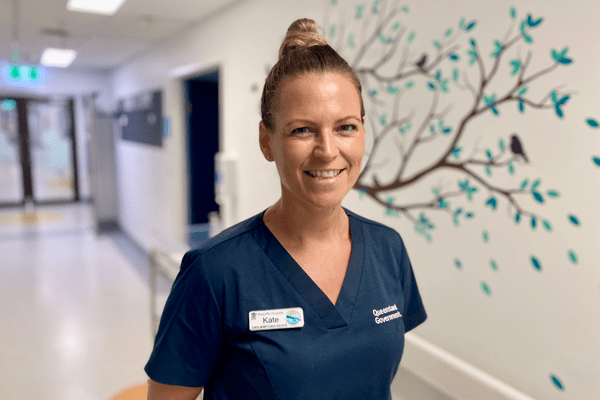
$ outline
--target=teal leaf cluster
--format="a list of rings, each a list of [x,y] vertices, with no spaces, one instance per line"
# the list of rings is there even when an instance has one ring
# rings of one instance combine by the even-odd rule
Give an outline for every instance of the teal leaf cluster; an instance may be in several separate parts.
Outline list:
[[[586,122],[590,127],[594,128],[598,128],[600,126],[597,120],[593,119],[594,118],[590,118],[586,120]]]
[[[389,85],[388,83],[387,89],[388,93],[394,95],[400,92],[400,87],[393,85],[390,83]]]
[[[550,95],[550,97],[555,107],[555,111],[556,113],[559,118],[563,118],[564,114],[562,110],[562,106],[570,99],[570,95],[561,96],[559,99],[559,95],[556,91],[552,91]]]
[[[520,60],[514,59],[515,60],[511,60],[509,63],[512,68],[511,75],[515,75],[516,74],[520,71],[522,64]]]
[[[380,124],[383,126],[387,125],[387,115],[388,114],[384,113],[380,115],[379,120]]]
[[[497,207],[497,200],[495,197],[491,196],[486,202],[485,205],[488,206],[489,206],[495,211]]]
[[[459,219],[460,215],[464,215],[464,217],[468,219],[472,219],[474,217],[474,213],[472,212],[464,212],[463,214],[463,209],[461,208],[457,208],[453,213],[453,223],[455,226],[459,226]]]
[[[371,9],[373,14],[377,14],[379,13],[380,1],[381,0],[374,0],[373,4]]]
[[[457,160],[459,159],[460,155],[460,153],[462,149],[461,147],[454,147],[451,153],[453,157]]]
[[[573,60],[567,57],[568,47],[566,47],[560,52],[559,52],[554,49],[551,50],[551,55],[553,60],[556,62],[560,64],[566,65],[571,64]]]
[[[353,34],[350,34],[348,37],[348,44],[349,48],[353,49],[357,47],[356,46],[355,39]]]
[[[500,41],[496,40],[494,42],[495,49],[491,54],[491,56],[494,58],[498,57],[502,52],[504,48],[503,44]]]
[[[596,156],[595,155],[592,159],[593,162],[599,167],[600,167],[600,157]]]
[[[364,11],[365,6],[362,4],[355,6],[355,19],[359,19],[362,18]]]
[[[543,18],[535,19],[533,18],[531,14],[528,14],[527,20],[527,24],[528,26],[533,28],[536,27],[543,22]]]
[[[483,97],[484,103],[487,105],[494,114],[494,115],[498,116],[499,114],[495,106],[496,96],[496,94],[492,94],[492,95],[488,97],[489,96],[483,95]]]
[[[450,36],[453,32],[453,27],[452,29],[451,27],[447,29],[444,34],[444,38],[445,36],[446,38]]]
[[[331,25],[330,29],[329,30],[329,36],[331,37],[335,37],[336,32],[337,28],[336,25]]]
[[[442,135],[447,135],[451,133],[452,132],[452,128],[444,124],[444,121],[441,117],[438,122],[438,126],[440,133],[444,134]]]
[[[466,195],[470,202],[473,198],[473,194],[477,192],[477,187],[469,185],[469,179],[465,179],[464,181],[460,181],[458,182],[459,188],[463,193],[464,191]]]

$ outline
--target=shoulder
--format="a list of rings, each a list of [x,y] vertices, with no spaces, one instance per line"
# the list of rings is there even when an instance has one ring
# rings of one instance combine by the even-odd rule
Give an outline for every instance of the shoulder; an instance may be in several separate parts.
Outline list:
[[[183,257],[181,264],[181,271],[187,269],[202,270],[206,273],[206,268],[217,264],[223,267],[229,264],[236,264],[240,259],[240,254],[251,252],[257,245],[254,236],[255,229],[263,224],[262,219],[262,212],[228,228],[205,242],[200,247],[188,251]]]

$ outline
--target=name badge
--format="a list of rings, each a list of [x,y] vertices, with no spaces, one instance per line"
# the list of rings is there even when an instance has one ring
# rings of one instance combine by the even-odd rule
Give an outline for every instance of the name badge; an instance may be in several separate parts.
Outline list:
[[[288,308],[267,310],[251,311],[249,314],[249,327],[250,331],[273,330],[283,329],[300,328],[304,326],[304,317],[302,307],[297,307],[295,308]]]

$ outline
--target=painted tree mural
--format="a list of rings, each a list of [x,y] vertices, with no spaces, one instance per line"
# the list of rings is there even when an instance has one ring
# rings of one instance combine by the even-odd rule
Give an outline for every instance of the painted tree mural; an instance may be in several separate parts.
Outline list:
[[[517,117],[535,114],[536,118],[562,120],[568,116],[569,101],[575,93],[555,77],[558,71],[573,64],[568,45],[554,37],[553,48],[539,51],[535,37],[543,31],[544,17],[510,7],[506,11],[504,29],[493,34],[490,27],[480,26],[476,19],[463,18],[448,26],[441,26],[438,37],[418,40],[419,26],[411,26],[410,8],[397,1],[340,2],[328,0],[329,5],[324,24],[325,33],[330,44],[338,50],[360,77],[367,114],[367,159],[355,187],[362,198],[368,198],[380,205],[388,217],[408,220],[425,240],[433,242],[436,225],[444,218],[459,226],[481,216],[482,208],[494,212],[505,208],[507,224],[527,225],[533,231],[554,231],[552,218],[543,216],[543,207],[562,195],[557,188],[544,186],[544,176],[534,176],[527,150],[540,144],[530,143],[528,135],[509,128],[501,135],[498,129],[485,130],[489,125],[514,127]],[[536,271],[544,271],[543,256],[528,255],[528,264]],[[571,228],[576,229],[582,224],[575,212],[564,215]],[[578,265],[578,255],[574,249],[565,249],[565,261]],[[549,379],[557,389],[564,390],[563,382],[553,373]],[[492,289],[487,282],[481,281],[481,292],[490,297]],[[584,121],[588,128],[598,129],[600,125],[595,118]],[[592,164],[600,168],[600,155],[591,155]],[[481,235],[483,243],[490,240],[490,233],[485,229]],[[464,268],[459,257],[453,260],[457,269]],[[490,259],[490,268],[498,270],[496,260]],[[427,191],[421,189],[423,185],[429,185]]]

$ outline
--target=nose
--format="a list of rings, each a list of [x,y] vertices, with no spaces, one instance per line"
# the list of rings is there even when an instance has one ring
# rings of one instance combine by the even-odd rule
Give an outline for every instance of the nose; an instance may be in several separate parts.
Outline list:
[[[334,134],[331,130],[325,129],[327,130],[319,131],[315,141],[315,146],[313,151],[313,155],[318,158],[324,161],[329,161],[333,159],[338,155],[339,151],[338,144],[336,138]]]

